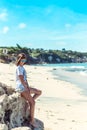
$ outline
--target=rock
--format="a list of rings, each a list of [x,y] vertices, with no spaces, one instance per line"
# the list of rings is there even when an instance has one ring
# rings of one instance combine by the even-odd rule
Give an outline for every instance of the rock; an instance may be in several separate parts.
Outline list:
[[[0,123],[5,124],[7,124],[9,129],[22,126],[23,125],[24,125],[25,120],[29,120],[29,108],[25,113],[26,102],[20,95],[20,94],[15,92],[9,87],[9,89],[5,87],[7,86],[5,84],[4,87],[1,83],[0,86],[1,84],[0,89],[0,95],[1,93],[0,100]],[[8,91],[11,90],[12,90],[12,91]],[[11,92],[13,91],[13,93]]]
[[[25,109],[28,104],[20,95],[20,94],[14,91],[15,90],[9,87],[4,84],[0,83],[0,130],[31,130],[29,126],[29,113],[30,115],[29,111],[30,111],[28,106],[27,109]],[[43,130],[43,122],[40,121],[36,119],[35,120],[39,127],[38,130]]]
[[[18,93],[16,93],[14,94],[9,96],[9,110],[12,110],[12,112],[10,116],[10,127],[12,128],[20,126],[22,126],[23,123],[25,119],[29,116],[29,111],[27,116],[26,114],[25,109],[25,107],[26,103],[24,99],[21,97],[20,97]]]
[[[12,130],[31,130],[31,128],[27,127],[20,127],[11,129]]]
[[[4,95],[0,96],[0,123],[6,123],[4,121],[5,115],[5,111],[7,107],[8,97],[5,93]]]
[[[5,94],[5,90],[1,87],[0,88],[0,95],[1,95]]]
[[[0,124],[0,130],[8,130],[8,128],[6,124]]]
[[[0,95],[6,94],[9,95],[13,94],[15,92],[14,88],[13,88],[10,86],[5,85],[5,84],[0,82]]]

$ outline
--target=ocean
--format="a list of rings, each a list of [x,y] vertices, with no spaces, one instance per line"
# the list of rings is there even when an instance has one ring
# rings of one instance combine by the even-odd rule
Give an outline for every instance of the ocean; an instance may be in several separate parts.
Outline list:
[[[66,64],[46,64],[43,66],[52,67],[53,68],[52,72],[54,76],[54,78],[66,81],[76,85],[82,89],[83,93],[87,95],[87,63],[70,63]]]

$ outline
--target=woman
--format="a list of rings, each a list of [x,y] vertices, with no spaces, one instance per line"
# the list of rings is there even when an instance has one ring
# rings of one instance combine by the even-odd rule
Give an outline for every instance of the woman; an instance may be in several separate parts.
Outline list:
[[[24,53],[20,53],[17,57],[17,59],[16,66],[17,64],[16,73],[16,85],[17,83],[16,87],[16,91],[20,92],[21,96],[27,101],[30,107],[30,119],[29,123],[34,127],[36,127],[36,125],[34,121],[34,117],[35,105],[35,99],[39,96],[40,96],[42,92],[40,92],[42,91],[34,88],[32,88],[28,85],[27,78],[25,68],[23,67],[27,60],[27,58],[25,54]],[[33,94],[33,96],[30,95]]]

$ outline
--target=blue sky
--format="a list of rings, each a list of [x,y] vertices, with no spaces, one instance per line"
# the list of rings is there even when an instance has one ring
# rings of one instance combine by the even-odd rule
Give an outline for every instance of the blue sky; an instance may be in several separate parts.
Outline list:
[[[69,50],[87,52],[87,1],[85,0],[36,0],[0,0],[0,46],[16,46],[16,44],[27,47],[32,48],[54,49],[56,49],[61,50],[63,47],[67,50]]]

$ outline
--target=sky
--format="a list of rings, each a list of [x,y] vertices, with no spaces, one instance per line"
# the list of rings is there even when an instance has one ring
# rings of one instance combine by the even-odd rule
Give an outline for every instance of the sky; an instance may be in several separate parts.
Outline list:
[[[41,48],[46,49],[61,50],[64,48],[67,50],[87,52],[87,1],[85,0],[0,0],[0,46],[16,46],[16,44],[18,44],[23,47],[34,48]]]

